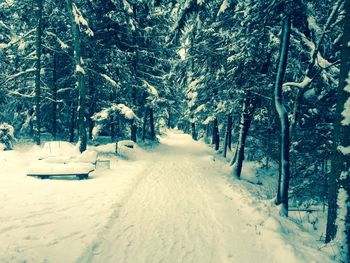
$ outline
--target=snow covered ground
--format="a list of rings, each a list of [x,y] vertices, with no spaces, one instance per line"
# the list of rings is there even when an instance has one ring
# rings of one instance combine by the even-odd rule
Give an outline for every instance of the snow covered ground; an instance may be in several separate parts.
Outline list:
[[[246,189],[246,185],[232,180],[229,176],[230,172],[228,165],[213,157],[213,151],[201,142],[193,142],[189,136],[177,131],[170,131],[160,139],[161,144],[155,148],[147,151],[137,148],[129,160],[108,156],[111,161],[111,170],[93,172],[89,180],[80,181],[72,178],[60,178],[44,180],[25,176],[27,167],[35,160],[35,147],[23,146],[14,151],[0,152],[0,262],[82,262],[110,263],[173,262],[219,262],[332,262],[326,254],[316,249],[320,244],[308,233],[304,232],[292,222],[277,215],[277,210],[267,201],[263,201]]]

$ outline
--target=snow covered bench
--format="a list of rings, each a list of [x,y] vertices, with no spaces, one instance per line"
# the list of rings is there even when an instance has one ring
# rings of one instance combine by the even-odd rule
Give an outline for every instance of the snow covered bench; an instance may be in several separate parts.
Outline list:
[[[27,172],[27,176],[35,176],[44,179],[48,178],[51,176],[76,176],[80,179],[88,178],[90,172],[95,171],[95,165],[88,163],[74,162],[76,163],[47,163],[42,161],[29,168]]]
[[[29,168],[27,172],[27,176],[36,176],[43,179],[52,176],[77,176],[80,180],[88,177],[89,173],[95,170],[95,168],[97,157],[97,152],[88,150],[80,153],[78,147],[70,143],[61,141],[55,141],[53,142],[48,142],[44,144],[41,155],[39,156],[39,160],[33,163]]]

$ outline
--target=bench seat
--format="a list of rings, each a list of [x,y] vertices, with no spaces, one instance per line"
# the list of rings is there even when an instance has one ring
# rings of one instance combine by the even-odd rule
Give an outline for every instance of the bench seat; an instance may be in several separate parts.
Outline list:
[[[42,161],[38,161],[29,168],[27,172],[27,176],[35,176],[41,178],[47,178],[51,176],[76,176],[80,179],[87,178],[90,172],[95,171],[95,165],[88,163],[81,162],[67,163],[47,163]]]

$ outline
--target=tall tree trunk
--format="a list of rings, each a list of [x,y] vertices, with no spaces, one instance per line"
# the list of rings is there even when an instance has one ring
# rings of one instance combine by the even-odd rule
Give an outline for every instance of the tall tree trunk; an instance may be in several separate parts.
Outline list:
[[[168,111],[168,115],[167,126],[168,128],[172,128],[172,121],[171,117],[172,117],[171,109],[169,107]]]
[[[232,147],[228,145],[231,143],[232,131],[232,115],[230,114],[228,114],[227,119],[227,125],[226,130],[225,143],[224,147],[223,156],[226,157],[227,153],[227,148],[231,148]]]
[[[232,150],[232,134],[233,124],[232,115],[231,117],[231,126],[230,133],[228,137],[228,148],[231,152]]]
[[[88,119],[88,135],[89,139],[92,139],[93,135],[92,133],[94,126],[94,122],[91,117],[94,115],[95,111],[96,102],[95,99],[95,87],[94,83],[93,78],[90,73],[88,80],[88,90],[89,94],[88,99],[89,101],[88,106],[89,104],[88,109],[89,113],[88,114],[89,118]]]
[[[76,110],[74,102],[72,100],[71,104],[71,108],[70,106],[71,111],[70,116],[70,120],[69,133],[70,135],[69,140],[70,142],[74,142],[75,128],[76,122],[75,124],[76,118]]]
[[[281,166],[280,177],[281,178],[280,189],[277,194],[279,196],[280,202],[282,206],[281,214],[287,216],[288,216],[288,193],[290,172],[289,153],[289,146],[290,142],[289,133],[289,125],[288,114],[282,100],[282,86],[287,64],[288,51],[289,47],[290,34],[291,20],[289,15],[286,15],[283,20],[283,25],[281,37],[279,60],[277,73],[276,77],[274,99],[275,103],[275,107],[277,111],[279,117],[281,128],[281,143],[280,162]]]
[[[218,126],[217,127],[216,132],[217,130],[216,135],[216,137],[215,150],[218,151],[220,147],[220,134]]]
[[[150,128],[150,138],[153,142],[155,139],[155,130],[154,117],[154,113],[153,108],[150,108],[149,111]]]
[[[345,8],[345,20],[342,41],[341,62],[339,80],[337,95],[336,113],[335,120],[333,138],[334,147],[331,162],[331,172],[328,179],[328,212],[326,238],[326,243],[338,236],[342,236],[345,234],[346,240],[339,240],[343,247],[340,249],[342,262],[349,262],[350,258],[350,167],[350,155],[342,151],[346,146],[349,150],[350,144],[350,117],[344,115],[345,110],[350,111],[350,51],[350,1],[346,1]],[[341,202],[341,198],[336,198],[342,194],[346,195],[346,199]],[[345,231],[345,233],[338,233],[341,231]],[[338,223],[337,227],[336,223],[336,219]],[[341,226],[340,224],[345,224]]]
[[[52,134],[54,139],[56,140],[57,138],[57,99],[58,101],[57,92],[57,86],[58,74],[57,60],[58,60],[56,51],[55,53],[54,51],[53,58],[53,73],[52,77],[53,81],[52,94],[53,99],[52,106]]]
[[[230,166],[234,165],[236,163],[238,154],[239,144],[238,142],[237,142],[234,155],[233,156],[230,162]]]
[[[212,136],[211,141],[211,145],[214,145],[215,143],[216,136],[215,133],[215,119],[212,123],[212,131],[211,138]]]
[[[144,141],[146,140],[147,126],[147,121],[149,108],[147,107],[145,107],[144,116],[143,124],[142,129],[142,140]]]
[[[245,146],[246,140],[251,123],[253,115],[257,106],[257,102],[255,98],[253,98],[250,92],[247,92],[245,99],[243,103],[242,112],[240,123],[240,128],[239,137],[237,145],[237,147],[234,159],[232,174],[235,177],[240,178],[243,165],[244,157]]]
[[[209,144],[210,137],[209,139],[210,135],[210,124],[209,123],[207,124],[206,125],[205,140],[205,142]]]
[[[110,133],[111,139],[113,142],[116,136],[116,117],[113,113],[110,118]],[[113,89],[110,94],[110,101],[113,102],[115,101],[116,94],[114,89]]]
[[[79,138],[79,148],[80,152],[85,151],[87,146],[87,135],[86,128],[87,124],[86,117],[86,94],[85,75],[85,71],[83,67],[83,63],[81,51],[81,33],[79,27],[79,25],[74,16],[75,11],[73,11],[75,7],[73,4],[72,0],[66,0],[67,10],[70,20],[71,24],[74,47],[75,74],[77,81],[78,89],[79,93],[78,106],[78,116]]]
[[[218,120],[216,116],[213,122],[213,127],[212,142],[213,146],[214,144],[214,148],[217,152],[219,150],[220,138],[218,126]]]
[[[116,138],[119,138],[120,136],[120,127],[121,129],[120,125],[121,127],[120,120],[120,116],[117,116],[116,119]]]
[[[133,120],[135,119],[131,120],[131,140],[135,142],[137,141],[137,126],[135,120]]]
[[[196,127],[195,122],[191,122],[191,135],[193,140],[197,140],[197,138]]]
[[[34,139],[36,144],[40,146],[41,140],[41,135],[40,137],[41,127],[41,64],[42,42],[42,16],[43,4],[43,0],[36,0],[37,2],[37,18],[36,39],[35,43],[36,51],[36,60],[35,83],[35,118]]]

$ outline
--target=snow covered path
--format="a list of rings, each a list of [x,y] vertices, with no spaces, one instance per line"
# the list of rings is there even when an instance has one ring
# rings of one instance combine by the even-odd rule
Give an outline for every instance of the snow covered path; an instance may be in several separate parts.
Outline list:
[[[25,176],[27,168],[36,157],[36,147],[24,145],[14,151],[0,152],[0,263],[10,263],[155,263],[159,262],[170,263],[209,263],[282,262],[286,263],[309,262],[332,262],[327,256],[316,249],[319,244],[313,236],[303,232],[294,223],[275,215],[277,209],[246,190],[243,182],[238,182],[230,178],[230,167],[220,160],[215,160],[213,151],[204,143],[193,141],[190,136],[178,131],[170,131],[160,139],[160,145],[148,151],[138,148],[128,151],[129,160],[124,160],[113,155],[104,156],[111,160],[111,170],[94,172],[89,180],[79,180],[68,178],[55,178],[48,180],[42,180]],[[110,148],[109,152],[114,152],[114,144],[102,146],[101,150]],[[249,185],[255,192],[257,185]]]
[[[94,262],[98,263],[119,262],[131,263],[152,262],[252,262],[252,256],[260,262],[277,262],[264,246],[254,228],[250,227],[248,221],[240,213],[240,206],[232,201],[230,197],[224,194],[223,190],[227,182],[227,178],[223,177],[209,164],[213,162],[207,147],[202,144],[192,141],[188,135],[173,133],[169,133],[167,137],[162,138],[161,144],[150,156],[150,165],[143,173],[142,177],[123,205],[115,210],[113,218],[97,239],[101,241],[95,243],[89,252],[81,257],[80,262]]]

